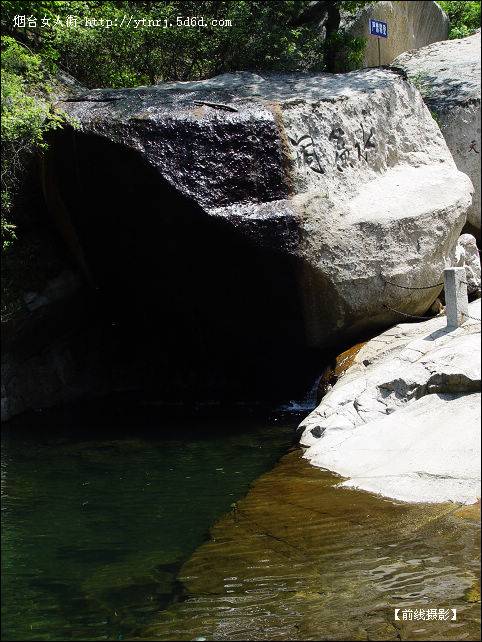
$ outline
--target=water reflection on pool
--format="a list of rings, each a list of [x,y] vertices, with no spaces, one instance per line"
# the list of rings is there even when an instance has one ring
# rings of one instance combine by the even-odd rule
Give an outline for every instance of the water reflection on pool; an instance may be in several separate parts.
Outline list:
[[[123,407],[84,407],[23,417],[5,426],[2,438],[2,638],[13,640],[123,640],[152,622],[152,617],[168,605],[185,598],[183,587],[176,578],[180,566],[209,535],[209,528],[232,504],[246,493],[251,482],[272,466],[290,446],[297,417],[256,418],[252,416],[185,419],[164,417],[160,409],[145,411]]]

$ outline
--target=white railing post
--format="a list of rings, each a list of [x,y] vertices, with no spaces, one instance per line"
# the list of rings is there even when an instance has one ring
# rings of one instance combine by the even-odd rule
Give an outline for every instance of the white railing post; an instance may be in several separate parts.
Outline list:
[[[446,307],[447,327],[452,328],[460,327],[468,318],[468,298],[465,267],[456,267],[444,269],[444,279]]]

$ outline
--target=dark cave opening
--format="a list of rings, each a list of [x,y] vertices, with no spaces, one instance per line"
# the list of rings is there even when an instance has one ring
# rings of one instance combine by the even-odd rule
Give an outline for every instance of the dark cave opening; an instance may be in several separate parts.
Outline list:
[[[278,402],[302,397],[322,364],[319,353],[307,346],[295,260],[277,251],[259,247],[241,235],[226,221],[210,217],[171,186],[135,152],[96,136],[71,132],[57,137],[51,146],[50,159],[56,184],[80,243],[93,283],[92,323],[100,323],[99,359],[111,390],[137,391],[143,398],[159,401],[213,401]]]

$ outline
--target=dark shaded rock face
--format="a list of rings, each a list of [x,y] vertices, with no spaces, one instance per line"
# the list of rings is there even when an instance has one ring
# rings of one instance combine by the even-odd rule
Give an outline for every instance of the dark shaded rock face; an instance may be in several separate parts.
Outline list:
[[[95,291],[97,323],[100,319],[104,333],[99,346],[101,360],[108,366],[111,389],[141,390],[154,399],[197,401],[213,398],[255,400],[282,398],[291,391],[294,379],[298,378],[295,389],[309,385],[311,349],[306,346],[301,306],[296,278],[295,259],[269,247],[263,249],[246,239],[224,219],[207,215],[199,205],[176,190],[133,150],[95,135],[61,136],[51,147],[49,174],[57,177],[57,188],[82,252],[81,266],[86,266],[88,280]]]
[[[25,295],[26,310],[22,314],[2,322],[1,402],[2,422],[28,409],[38,409],[75,400],[80,397],[95,394],[106,394],[109,390],[107,383],[106,372],[102,370],[98,350],[101,339],[101,328],[92,299],[81,286],[79,277],[66,270],[50,282],[45,290],[38,293],[30,292]]]
[[[300,396],[325,361],[324,353],[337,350],[358,335],[397,319],[384,305],[418,314],[428,308],[439,292],[418,290],[408,300],[404,291],[386,289],[385,279],[415,286],[439,282],[445,260],[450,260],[470,202],[471,182],[456,169],[442,137],[417,91],[397,74],[386,70],[368,70],[339,76],[231,74],[200,82],[176,83],[126,90],[94,90],[57,104],[79,123],[76,129],[56,133],[44,166],[44,188],[48,207],[84,280],[100,337],[96,349],[102,378],[101,389],[139,391],[155,400],[283,400]]]

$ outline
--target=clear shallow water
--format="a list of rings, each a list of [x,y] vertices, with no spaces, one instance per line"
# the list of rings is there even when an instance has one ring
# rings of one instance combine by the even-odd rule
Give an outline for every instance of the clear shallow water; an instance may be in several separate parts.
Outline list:
[[[9,424],[2,436],[2,611],[2,639],[17,640],[200,640],[471,640],[480,639],[480,599],[479,574],[480,510],[452,505],[411,505],[389,501],[368,493],[338,488],[339,477],[309,466],[297,450],[288,453],[299,416],[273,418],[161,419],[161,408],[142,411],[133,407],[101,408],[82,406],[65,413],[47,413]],[[395,622],[394,608],[457,608],[457,622]]]
[[[210,540],[199,547],[181,569],[178,579],[184,583],[187,598],[161,611],[139,639],[148,640],[458,640],[480,640],[480,506],[463,507],[453,504],[408,504],[388,500],[369,493],[338,487],[340,478],[312,466],[300,458],[300,450],[285,455],[272,469],[257,479],[246,496],[212,527]],[[456,621],[414,618],[395,620],[396,608],[414,611],[455,608],[457,615]]]
[[[184,590],[176,578],[182,564],[209,535],[209,527],[248,491],[251,482],[271,467],[292,442],[296,417],[269,419],[240,418],[196,419],[163,418],[161,409],[140,410],[125,408],[94,408],[85,406],[21,418],[4,428],[2,438],[2,638],[12,640],[46,640],[127,639],[151,623],[153,616],[168,606],[185,599]]]

